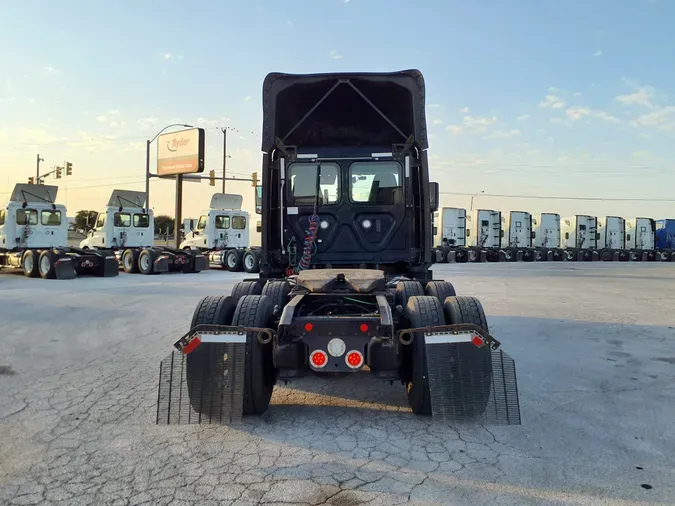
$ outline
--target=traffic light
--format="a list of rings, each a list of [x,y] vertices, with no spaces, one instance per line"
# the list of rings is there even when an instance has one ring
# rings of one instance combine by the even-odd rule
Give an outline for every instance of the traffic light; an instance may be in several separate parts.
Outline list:
[[[65,167],[66,175],[72,175],[72,163],[68,162],[66,162]]]
[[[35,182],[35,181],[34,177],[29,177],[28,180],[28,184],[34,184]]]
[[[209,185],[211,186],[215,186],[215,170],[210,170],[209,173]]]
[[[63,167],[58,167],[57,165],[56,169],[55,176],[56,179],[60,179],[62,177],[62,173]]]
[[[258,184],[258,177],[257,172],[253,172],[252,175],[252,187],[256,187]]]

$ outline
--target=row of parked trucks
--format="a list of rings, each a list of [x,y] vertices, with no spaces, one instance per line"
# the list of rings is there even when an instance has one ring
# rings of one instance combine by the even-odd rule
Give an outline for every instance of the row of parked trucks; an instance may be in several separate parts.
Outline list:
[[[88,274],[106,277],[118,275],[120,270],[130,273],[155,274],[166,272],[198,273],[211,265],[236,271],[258,272],[260,255],[258,248],[249,248],[249,215],[241,209],[242,197],[238,195],[217,194],[212,197],[210,209],[201,214],[195,229],[188,232],[178,248],[155,245],[154,218],[152,210],[145,208],[145,192],[114,189],[105,208],[97,214],[93,227],[77,247],[70,246],[68,236],[71,225],[64,205],[55,203],[59,187],[48,185],[16,184],[7,204],[0,209],[0,269],[20,269],[28,277],[71,279],[77,274]]]
[[[512,211],[505,213],[494,210],[479,209],[467,213],[466,209],[445,207],[433,215],[436,229],[436,242],[434,258],[436,263],[454,262],[547,261],[675,261],[675,219],[655,220],[651,218],[639,217],[626,220],[622,217],[610,216],[602,218],[586,215],[577,215],[565,218],[555,213],[545,213],[535,216],[525,211]]]

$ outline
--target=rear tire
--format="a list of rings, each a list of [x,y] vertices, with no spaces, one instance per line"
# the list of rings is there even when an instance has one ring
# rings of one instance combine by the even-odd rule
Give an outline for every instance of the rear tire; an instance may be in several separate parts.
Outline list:
[[[154,253],[149,249],[146,248],[141,251],[138,257],[137,262],[137,267],[140,273],[148,275],[148,274],[152,274],[155,257]]]
[[[455,416],[459,418],[469,418],[482,415],[485,411],[489,401],[492,381],[492,360],[491,353],[488,347],[479,348],[471,343],[459,343],[452,345],[457,349],[450,359],[458,361],[450,367],[451,381],[461,382],[458,396],[452,399]],[[458,324],[474,324],[489,332],[488,324],[482,305],[479,300],[473,297],[460,296],[447,298],[443,305],[443,309],[446,321],[451,325]],[[454,374],[458,374],[458,378],[454,378]]]
[[[219,365],[223,360],[222,354],[215,353],[217,345],[209,343],[202,343],[191,353],[186,356],[187,363],[186,374],[189,398],[193,409],[199,413],[209,415],[211,405],[203,405],[204,399],[211,399],[214,395],[218,395],[222,389],[222,378],[214,372],[219,370]],[[198,325],[230,325],[237,303],[229,296],[208,296],[201,299],[196,308],[190,325],[191,329]]]
[[[136,273],[139,271],[138,266],[138,260],[139,254],[138,250],[129,249],[125,249],[121,256],[121,262],[123,269],[126,273]]]
[[[37,252],[32,250],[26,250],[22,256],[21,265],[25,276],[28,277],[34,278],[39,276],[39,265]]]
[[[263,287],[261,294],[267,296],[271,301],[273,307],[278,307],[278,314],[280,315],[282,310],[288,302],[288,296],[292,288],[289,282],[285,280],[270,280]]]
[[[242,261],[245,272],[250,273],[258,273],[260,269],[259,268],[260,253],[256,250],[246,250],[243,256]]]
[[[396,305],[400,305],[404,308],[406,307],[410,298],[414,296],[424,296],[424,289],[418,281],[410,280],[404,280],[398,282],[396,286],[395,301]]]
[[[407,355],[406,387],[409,404],[414,414],[428,415],[432,413],[431,408],[425,339],[423,333],[415,333],[412,343],[406,347]],[[443,307],[437,297],[425,296],[411,296],[405,308],[405,316],[411,328],[417,328],[431,326],[445,325]]]
[[[242,252],[236,249],[231,249],[226,253],[225,260],[225,265],[228,270],[232,272],[238,272],[242,270]]]
[[[441,303],[443,303],[447,297],[453,296],[457,295],[453,285],[449,282],[445,281],[432,281],[427,284],[425,290],[425,295],[434,297],[438,298]]]
[[[59,259],[58,255],[51,250],[45,250],[40,254],[38,263],[39,275],[44,279],[56,279],[56,271],[55,262]]]
[[[237,301],[244,296],[249,295],[261,295],[263,288],[259,281],[241,281],[236,283],[232,290],[231,295],[235,302],[239,302]]]
[[[272,356],[272,344],[259,344],[257,332],[247,332],[246,353],[243,410],[243,414],[262,414],[267,410],[272,395],[275,379],[275,373]],[[233,325],[247,327],[268,327],[272,316],[273,305],[270,299],[263,295],[246,295],[239,300],[233,318]]]

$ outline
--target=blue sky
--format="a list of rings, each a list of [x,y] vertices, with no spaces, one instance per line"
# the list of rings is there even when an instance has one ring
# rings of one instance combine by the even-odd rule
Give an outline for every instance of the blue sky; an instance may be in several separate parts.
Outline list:
[[[33,174],[37,151],[49,166],[67,159],[75,165],[75,175],[61,182],[62,198],[72,210],[103,206],[113,186],[142,189],[145,141],[173,119],[207,128],[207,168],[220,168],[222,138],[218,127],[228,126],[229,168],[233,174],[246,175],[260,166],[261,84],[267,72],[380,71],[419,68],[426,78],[432,176],[441,183],[444,205],[468,206],[469,197],[450,193],[626,198],[671,198],[675,177],[675,37],[675,3],[665,0],[471,1],[330,0],[161,2],[25,1],[0,3],[0,190],[4,192]],[[480,196],[475,206],[547,212],[666,216],[675,216],[675,203],[655,202],[542,200]],[[185,213],[194,214],[207,205],[212,188],[204,183],[186,185]],[[169,182],[153,182],[151,192],[156,212],[171,212],[173,189]],[[227,190],[244,194],[250,207],[251,185],[233,183]]]

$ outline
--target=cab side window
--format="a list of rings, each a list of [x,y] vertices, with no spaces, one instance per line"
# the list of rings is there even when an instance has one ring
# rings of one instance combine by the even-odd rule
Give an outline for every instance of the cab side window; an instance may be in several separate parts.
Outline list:
[[[207,222],[207,216],[203,215],[201,216],[200,217],[197,226],[197,230],[202,230],[206,228]]]

